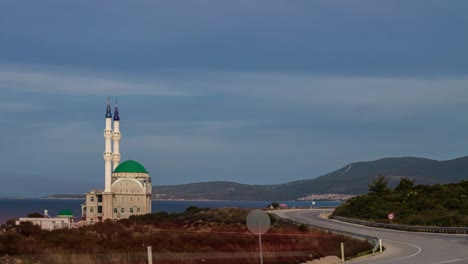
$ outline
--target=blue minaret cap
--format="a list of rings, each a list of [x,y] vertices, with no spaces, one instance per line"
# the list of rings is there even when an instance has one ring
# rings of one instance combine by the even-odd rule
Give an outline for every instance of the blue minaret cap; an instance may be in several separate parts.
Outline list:
[[[120,120],[117,101],[116,99],[114,114],[114,121],[118,121]]]
[[[106,118],[112,118],[111,108],[110,103],[110,98],[108,97],[107,105]]]

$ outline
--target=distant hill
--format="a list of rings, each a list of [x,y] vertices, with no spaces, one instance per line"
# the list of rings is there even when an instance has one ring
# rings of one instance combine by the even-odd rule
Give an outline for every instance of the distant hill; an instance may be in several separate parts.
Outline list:
[[[200,199],[219,200],[267,200],[271,197],[276,185],[250,185],[224,181],[218,181],[214,182],[206,182],[177,185],[155,186],[153,188],[153,193],[160,199],[191,199],[196,200]]]
[[[41,197],[43,199],[85,199],[85,195],[81,194],[54,194],[52,195]]]
[[[416,184],[426,184],[431,185],[439,183],[452,183],[468,179],[468,156],[451,160],[440,161],[422,158],[407,157],[395,158],[385,158],[373,161],[351,163],[342,168],[314,179],[309,179],[274,185],[250,185],[231,182],[208,182],[177,185],[155,186],[152,191],[161,199],[199,199],[222,200],[292,200],[312,194],[334,193],[357,194],[367,193],[368,185],[373,178],[381,174],[388,178],[390,186],[396,186],[402,176],[416,180]]]

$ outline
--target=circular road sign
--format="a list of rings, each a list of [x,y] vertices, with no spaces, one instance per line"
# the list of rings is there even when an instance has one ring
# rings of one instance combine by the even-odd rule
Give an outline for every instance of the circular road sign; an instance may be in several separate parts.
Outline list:
[[[257,209],[251,211],[248,215],[246,220],[247,226],[250,232],[256,235],[261,235],[267,232],[271,225],[270,218],[267,213],[261,210]]]
[[[388,219],[391,220],[395,219],[394,218],[394,214],[393,213],[389,213],[388,215]]]

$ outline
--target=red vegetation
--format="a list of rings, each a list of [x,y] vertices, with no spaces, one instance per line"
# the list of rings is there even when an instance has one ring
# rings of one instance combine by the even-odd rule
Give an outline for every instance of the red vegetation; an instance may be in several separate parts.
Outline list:
[[[77,229],[65,229],[50,231],[42,231],[36,226],[26,224],[18,227],[4,226],[5,232],[0,233],[0,255],[8,254],[30,259],[32,263],[38,262],[45,263],[147,263],[146,246],[153,246],[153,263],[221,263],[225,264],[236,263],[258,263],[258,237],[249,233],[246,227],[245,221],[248,210],[231,208],[227,209],[209,209],[189,208],[184,214],[173,214],[161,213],[139,216],[113,223],[109,221]],[[371,248],[367,242],[311,229],[272,219],[272,228],[262,236],[264,258],[264,263],[299,263],[329,255],[340,255],[340,242],[346,242],[346,256],[354,256]]]

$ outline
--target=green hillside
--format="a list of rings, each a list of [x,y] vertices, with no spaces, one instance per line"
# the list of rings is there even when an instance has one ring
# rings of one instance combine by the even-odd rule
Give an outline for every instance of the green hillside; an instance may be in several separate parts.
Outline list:
[[[468,180],[468,156],[446,161],[440,161],[422,158],[405,157],[399,158],[387,158],[371,161],[351,163],[340,169],[314,179],[309,179],[274,185],[251,185],[220,181],[177,185],[155,186],[152,191],[162,199],[200,199],[223,200],[292,200],[312,194],[334,193],[355,194],[362,194],[367,193],[367,187],[371,180],[380,174],[385,175],[389,181],[390,188],[396,186],[403,177],[414,179],[417,184],[425,184],[429,185],[458,182],[462,180]]]
[[[468,181],[462,181],[458,183],[429,185],[420,185],[414,186],[413,181],[403,178],[395,189],[387,188],[387,179],[381,177],[370,185],[369,194],[358,196],[349,200],[337,208],[333,214],[337,216],[341,216],[356,219],[388,223],[387,215],[391,212],[395,215],[392,223],[407,225],[436,226],[450,227],[455,226],[459,226],[464,227],[468,226]]]

